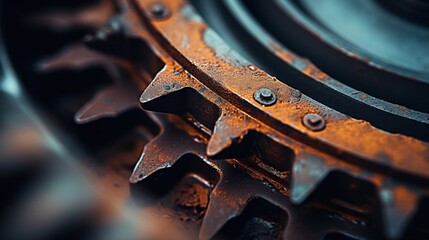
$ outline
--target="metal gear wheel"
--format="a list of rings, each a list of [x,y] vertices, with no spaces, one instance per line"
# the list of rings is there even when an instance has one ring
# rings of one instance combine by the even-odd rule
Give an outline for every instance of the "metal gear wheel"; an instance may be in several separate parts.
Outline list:
[[[429,69],[429,23],[425,13],[429,6],[425,1],[409,0],[391,1],[373,0],[362,1],[254,0],[147,0],[41,1],[19,0],[15,2],[2,2],[0,7],[2,49],[0,79],[3,136],[1,146],[4,198],[2,206],[0,236],[5,239],[360,239],[428,239],[429,142]]]

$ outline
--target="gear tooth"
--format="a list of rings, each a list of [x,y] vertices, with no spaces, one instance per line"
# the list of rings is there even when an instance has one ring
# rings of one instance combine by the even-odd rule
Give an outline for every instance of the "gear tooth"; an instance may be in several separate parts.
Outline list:
[[[221,180],[212,192],[210,196],[210,200],[201,228],[199,236],[200,239],[205,240],[212,239],[217,232],[231,219],[241,214],[246,207],[251,198],[251,195],[237,195],[232,186],[233,183]]]
[[[251,119],[244,115],[239,113],[230,113],[226,114],[222,114],[216,123],[211,137],[208,144],[207,148],[206,153],[209,157],[213,157],[220,154],[223,151],[231,146],[235,142],[240,142],[244,137],[252,128],[254,122]]]
[[[161,147],[163,142],[162,137],[158,137],[146,145],[140,158],[134,169],[134,170],[130,178],[130,183],[136,183],[144,179],[153,173],[161,169],[170,167],[177,161],[179,157],[174,155],[165,154],[162,147]]]
[[[121,84],[107,87],[101,90],[87,103],[76,113],[75,117],[75,121],[80,124],[90,122],[101,118],[108,117],[114,117],[130,109],[139,107],[137,99],[138,99],[138,92],[130,86],[125,85]]]
[[[382,215],[384,231],[387,237],[391,239],[397,239],[401,238],[405,231],[407,227],[409,222],[413,217],[417,210],[420,197],[418,193],[402,185],[393,185],[395,186],[383,187],[379,190],[379,197],[381,202],[382,208]]]
[[[151,83],[147,87],[141,96],[140,101],[143,108],[148,110],[164,112],[169,112],[169,110],[164,109],[169,107],[163,107],[167,104],[163,104],[165,100],[170,94],[181,90],[185,87],[184,84],[175,82],[174,79],[178,79],[173,77],[171,73],[172,72],[168,66],[165,66],[155,77]]]
[[[155,172],[159,170],[171,167],[176,162],[184,155],[193,151],[202,151],[202,144],[198,145],[187,133],[164,125],[164,128],[160,135],[146,145],[140,158],[134,169],[129,181],[132,183],[137,183]],[[161,122],[167,121],[166,119],[162,119]],[[195,148],[191,148],[188,146],[195,146]]]
[[[79,69],[89,67],[87,66],[102,65],[111,66],[112,64],[109,58],[91,50],[86,47],[82,45],[78,44],[65,49],[56,55],[48,59],[44,60],[38,64],[38,70],[42,72],[49,72],[64,69]]]
[[[291,195],[291,201],[296,204],[299,204],[305,201],[308,197],[311,194],[333,169],[326,164],[324,160],[318,157],[314,156],[303,156],[297,158],[293,165]]]
[[[147,172],[143,162],[144,160],[145,162],[145,150],[144,150],[139,159],[130,177],[129,181],[132,183],[137,183],[142,180],[144,179],[154,172],[148,171]],[[151,143],[149,143],[149,144],[145,146],[145,148],[149,147]]]

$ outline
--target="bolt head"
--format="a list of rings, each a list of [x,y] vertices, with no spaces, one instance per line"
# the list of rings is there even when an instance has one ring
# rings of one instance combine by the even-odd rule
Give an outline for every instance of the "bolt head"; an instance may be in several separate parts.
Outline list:
[[[259,103],[265,106],[269,106],[273,105],[276,101],[276,96],[274,92],[273,92],[269,89],[265,88],[261,88],[254,93],[254,99]]]
[[[326,125],[326,123],[322,116],[321,116],[317,114],[310,113],[305,115],[302,121],[304,126],[313,131],[320,131],[324,129]]]
[[[169,12],[167,8],[163,5],[160,3],[156,3],[152,5],[150,11],[152,16],[157,19],[162,19],[166,18],[169,14]]]
[[[261,98],[269,100],[270,99],[273,97],[273,93],[268,89],[261,89],[260,94]]]

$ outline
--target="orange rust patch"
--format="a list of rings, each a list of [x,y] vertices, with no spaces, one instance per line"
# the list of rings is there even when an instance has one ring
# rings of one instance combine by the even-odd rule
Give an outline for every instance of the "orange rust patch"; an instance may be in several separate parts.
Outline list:
[[[302,72],[309,76],[310,76],[319,80],[327,80],[331,78],[325,73],[318,69],[315,65],[310,62],[307,65],[307,66]]]

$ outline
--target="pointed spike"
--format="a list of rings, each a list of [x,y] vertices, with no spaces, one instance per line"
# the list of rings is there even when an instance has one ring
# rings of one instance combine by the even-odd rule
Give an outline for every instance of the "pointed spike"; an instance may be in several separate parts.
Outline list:
[[[382,187],[379,192],[379,195],[382,207],[382,215],[383,219],[384,231],[387,237],[391,239],[397,239],[401,238],[405,231],[410,221],[416,212],[417,211],[420,195],[416,192],[402,185],[394,185],[396,186]]]
[[[75,69],[80,69],[85,68],[89,66],[102,65],[109,69],[113,68],[114,64],[110,58],[94,51],[92,51],[86,47],[82,45],[78,44],[67,48],[55,55],[50,58],[44,60],[38,64],[38,70],[45,72],[53,71],[70,68]]]
[[[156,76],[153,80],[148,86],[140,97],[140,101],[142,105],[142,107],[148,110],[159,111],[163,112],[165,111],[169,111],[175,107],[171,105],[178,105],[177,99],[168,99],[168,96],[172,93],[179,91],[186,87],[183,82],[176,78],[169,67],[165,66]],[[171,104],[164,104],[170,100],[171,100]]]
[[[232,188],[236,187],[240,187],[229,181],[221,180],[212,192],[210,196],[210,200],[202,225],[199,236],[200,239],[205,240],[212,239],[217,232],[230,220],[235,217],[236,217],[242,213],[252,197],[250,194],[245,195],[237,194],[237,190]]]
[[[101,118],[108,117],[114,117],[130,109],[139,107],[138,98],[138,91],[134,87],[123,84],[119,84],[121,85],[116,85],[105,88],[100,91],[86,104],[76,113],[75,117],[75,121],[80,124],[90,122]]]
[[[292,182],[292,187],[291,201],[296,204],[299,204],[305,201],[309,196],[318,186],[332,170],[325,162],[324,160],[318,157],[314,156],[302,156],[297,158],[293,165]]]
[[[171,167],[176,162],[184,155],[191,152],[198,151],[195,149],[200,149],[203,145],[195,142],[186,132],[173,128],[166,127],[157,138],[154,139],[145,146],[142,154],[131,175],[130,180],[131,183],[136,183],[144,179],[155,172],[159,170]]]
[[[254,125],[251,119],[244,115],[239,113],[236,114],[232,113],[222,114],[220,118],[216,122],[213,132],[207,147],[206,153],[209,157],[213,157],[220,154],[223,151],[231,146],[235,142],[240,142],[249,131],[252,127]]]
[[[168,154],[163,150],[165,150],[163,145],[164,141],[162,135],[152,141],[146,145],[140,158],[134,169],[132,174],[130,178],[130,183],[136,183],[144,179],[155,172],[162,169],[171,167],[180,157],[180,155],[174,154]]]

